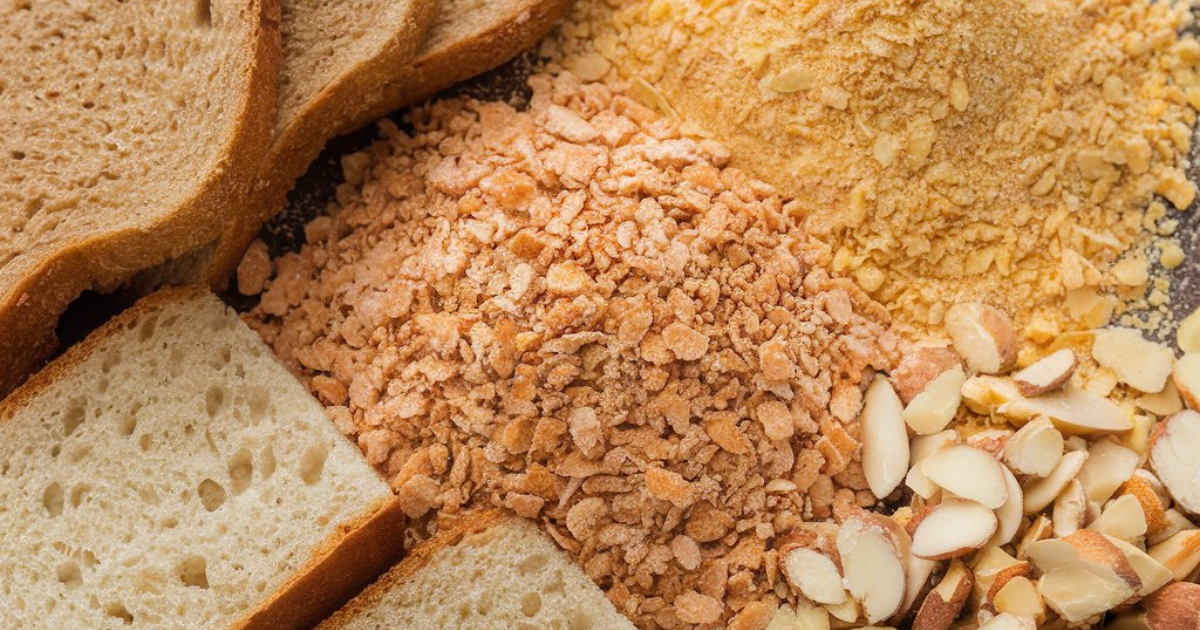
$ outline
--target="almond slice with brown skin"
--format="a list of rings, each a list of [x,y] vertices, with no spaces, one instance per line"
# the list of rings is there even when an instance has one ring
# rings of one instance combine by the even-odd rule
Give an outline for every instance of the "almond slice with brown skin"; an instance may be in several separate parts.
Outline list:
[[[922,392],[913,398],[903,411],[903,419],[916,435],[930,435],[944,430],[957,414],[962,398],[961,389],[967,378],[961,367],[956,366],[943,372],[929,383]]]
[[[1069,622],[1079,623],[1096,615],[1112,610],[1137,594],[1142,585],[1140,579],[1123,553],[1104,536],[1087,530],[1080,530],[1065,538],[1040,541],[1031,545],[1028,550],[1030,557],[1043,575],[1039,581],[1039,590],[1048,606]]]
[[[1028,515],[1039,513],[1054,501],[1066,486],[1077,476],[1088,456],[1087,451],[1073,451],[1065,454],[1050,475],[1042,479],[1037,479],[1024,488],[1024,512]]]
[[[1158,425],[1151,437],[1149,461],[1158,478],[1165,486],[1177,505],[1187,512],[1193,514],[1200,513],[1200,412],[1190,411],[1178,413]]]
[[[1034,582],[1028,576],[1014,576],[995,592],[991,599],[991,607],[998,613],[1006,613],[1032,619],[1038,624],[1045,619],[1045,604]]]
[[[995,577],[985,596],[984,601],[985,607],[990,610],[995,610],[993,604],[996,595],[1012,580],[1020,577],[1031,576],[1034,572],[1034,566],[1029,561],[1020,561],[998,572]]]
[[[1118,488],[1131,478],[1140,466],[1141,458],[1135,451],[1108,439],[1093,442],[1088,449],[1088,458],[1080,472],[1078,478],[1086,493],[1088,500],[1101,504],[1109,500]]]
[[[893,543],[891,534],[879,525],[857,516],[846,519],[839,530],[836,543],[843,565],[846,586],[855,600],[860,602],[867,622],[873,624],[884,620],[894,615],[902,604],[906,586],[905,571],[900,552]]]
[[[1056,429],[1051,421],[1045,418],[1038,418],[1023,426],[1007,440],[1002,451],[1003,461],[1015,472],[1026,476],[1045,477],[1050,474],[1061,459],[1064,451],[1064,439],[1060,431]]]
[[[1028,548],[1034,543],[1040,541],[1049,539],[1053,537],[1053,524],[1051,520],[1044,515],[1038,515],[1030,524],[1022,536],[1022,538],[1016,549],[1017,558],[1023,560],[1028,557]]]
[[[867,389],[860,418],[863,472],[869,487],[876,498],[883,499],[892,493],[903,481],[909,469],[910,454],[907,429],[903,417],[903,405],[888,380],[883,377],[876,377]]]
[[[1135,498],[1141,506],[1147,525],[1146,535],[1154,536],[1162,532],[1170,526],[1166,509],[1170,504],[1170,499],[1160,481],[1148,471],[1140,469],[1118,489],[1117,497],[1130,496]],[[1162,494],[1158,491],[1162,487]]]
[[[1200,352],[1187,354],[1178,361],[1172,373],[1172,378],[1177,390],[1185,403],[1190,409],[1200,411]]]
[[[1002,404],[996,409],[997,413],[1017,423],[1023,423],[1042,416],[1050,419],[1059,430],[1067,434],[1088,436],[1100,434],[1123,433],[1133,428],[1132,414],[1109,400],[1073,386],[1068,385],[1062,389],[1036,398],[1022,398]]]
[[[1198,528],[1195,524],[1179,511],[1172,509],[1166,509],[1163,516],[1165,523],[1164,527],[1160,530],[1152,534],[1148,534],[1146,542],[1148,546],[1156,545],[1167,540],[1180,532],[1194,530]]]
[[[1178,583],[1165,587],[1147,599],[1144,605],[1146,612],[1146,619],[1149,630],[1195,630],[1200,627],[1200,585],[1189,583]]]
[[[1144,597],[1156,591],[1174,580],[1174,576],[1170,569],[1150,556],[1139,548],[1125,541],[1109,536],[1108,540],[1124,554],[1141,581],[1141,589],[1137,592],[1138,597]]]
[[[959,497],[977,502],[990,509],[996,509],[1002,506],[1008,498],[1007,487],[1000,464],[988,453],[980,449],[968,446],[953,446],[933,453],[920,462],[921,471],[928,479],[941,488]]]
[[[852,598],[848,598],[844,603],[837,605],[825,605],[824,608],[830,616],[837,620],[846,624],[854,624],[858,622],[862,615],[862,606],[858,601]]]
[[[964,383],[961,391],[963,398],[963,402],[968,409],[982,415],[990,415],[996,413],[1001,406],[1023,398],[1015,382],[1008,378],[981,375],[971,377]]]
[[[970,558],[968,564],[975,575],[975,584],[969,604],[972,610],[980,610],[986,605],[986,596],[999,575],[1013,566],[1025,563],[1014,558],[1001,547],[989,546],[980,551]]]
[[[837,552],[834,541],[811,531],[801,531],[785,538],[776,544],[780,567],[788,583],[809,599],[816,603],[837,605],[845,602],[847,595],[838,561]]]
[[[946,330],[950,335],[955,349],[972,371],[985,374],[998,374],[1008,371],[1015,364],[1019,343],[1012,321],[1005,313],[994,307],[978,302],[955,304],[947,310],[944,321]]]
[[[951,563],[943,577],[924,599],[914,619],[912,626],[912,630],[947,630],[963,610],[971,593],[974,582],[973,572],[960,561],[956,560]]]
[[[914,400],[934,380],[944,372],[953,368],[962,368],[962,359],[949,347],[920,347],[906,350],[897,366],[888,376],[905,405]]]
[[[1028,397],[1039,396],[1058,389],[1068,382],[1078,366],[1078,357],[1071,349],[1061,349],[1039,360],[1014,374],[1013,379],[1022,395]]]
[[[1200,528],[1182,531],[1167,539],[1150,547],[1147,552],[1150,556],[1171,570],[1177,580],[1186,580],[1189,575],[1200,566]]]
[[[912,535],[912,553],[919,557],[934,560],[942,560],[960,557],[983,547],[995,534],[998,523],[993,510],[977,502],[953,498],[949,498],[935,506],[929,507],[916,515],[910,523],[910,531]]]

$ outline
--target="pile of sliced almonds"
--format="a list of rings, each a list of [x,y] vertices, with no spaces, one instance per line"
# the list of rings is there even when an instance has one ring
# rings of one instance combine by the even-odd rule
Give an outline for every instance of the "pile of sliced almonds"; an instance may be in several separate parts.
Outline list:
[[[1100,367],[1087,379],[1077,372],[1081,359],[1072,349],[1058,349],[1017,370],[1018,337],[1007,315],[992,307],[976,303],[951,307],[945,321],[953,346],[913,352],[891,375],[876,377],[866,393],[861,419],[863,473],[876,498],[911,501],[888,517],[845,504],[834,510],[837,523],[812,523],[776,544],[781,572],[798,607],[782,607],[768,630],[821,630],[850,627],[888,628],[910,623],[914,630],[1023,630],[1104,626],[1121,630],[1200,630],[1200,529],[1195,522],[1200,507],[1200,312],[1187,320],[1178,337],[1183,357],[1129,329],[1112,328],[1091,332],[1091,361]],[[985,429],[949,428],[963,407],[992,421]]]

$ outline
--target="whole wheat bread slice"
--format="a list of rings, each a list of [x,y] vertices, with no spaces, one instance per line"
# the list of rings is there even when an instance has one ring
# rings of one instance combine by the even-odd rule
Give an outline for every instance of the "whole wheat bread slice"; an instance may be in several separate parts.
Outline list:
[[[244,197],[269,142],[273,123],[280,52],[278,0],[0,0],[0,227],[0,397],[26,377],[55,348],[54,323],[70,302],[85,289],[111,290],[141,271],[181,257],[171,269],[179,276],[201,277],[226,219],[225,210]]]
[[[489,512],[467,517],[462,523],[422,544],[415,551],[316,630],[469,630],[558,628],[562,630],[633,630],[633,626],[570,558],[528,520],[498,512]]]
[[[536,44],[565,14],[573,0],[441,0],[441,7],[415,57],[408,64],[374,63],[355,85],[355,90],[331,95],[330,105],[318,109],[332,112],[309,120],[307,116],[296,119],[291,126],[304,131],[285,135],[277,143],[265,165],[258,193],[246,203],[251,208],[238,214],[258,211],[260,220],[239,224],[222,245],[210,278],[215,287],[225,284],[261,225],[285,206],[287,193],[330,138],[359,128],[399,108],[426,100],[447,87],[500,65]],[[284,86],[292,80],[285,76]],[[285,21],[285,49],[287,32]]]
[[[311,627],[393,563],[401,550],[402,513],[388,486],[328,420],[318,402],[278,363],[255,333],[205,289],[172,289],[152,295],[113,320],[29,380],[0,406],[0,544],[0,628],[253,628],[286,630]]]
[[[257,171],[256,191],[242,201],[235,214],[254,219],[229,223],[229,234],[218,250],[215,267],[226,274],[238,261],[247,244],[265,220],[275,213],[289,189],[319,153],[328,139],[359,126],[358,113],[369,104],[379,102],[379,87],[413,60],[438,10],[439,0],[283,0],[282,11],[283,60],[280,81],[279,109],[270,150]]]

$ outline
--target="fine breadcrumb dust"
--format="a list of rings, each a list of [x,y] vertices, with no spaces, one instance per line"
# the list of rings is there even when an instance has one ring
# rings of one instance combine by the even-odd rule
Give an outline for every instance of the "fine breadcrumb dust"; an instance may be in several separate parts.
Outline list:
[[[760,627],[787,593],[771,545],[804,520],[829,518],[834,509],[875,504],[861,469],[857,419],[867,378],[894,365],[896,343],[884,325],[888,314],[847,280],[830,275],[831,251],[807,237],[774,189],[726,166],[730,155],[717,143],[683,138],[672,124],[619,90],[566,75],[534,77],[528,110],[461,98],[426,106],[413,112],[414,137],[381,122],[384,140],[344,161],[347,182],[331,215],[309,225],[307,247],[276,261],[275,276],[250,320],[291,368],[305,376],[335,422],[389,478],[409,516],[414,541],[469,509],[498,505],[539,521],[641,628]]]
[[[1147,274],[1151,262],[1178,265],[1181,252],[1173,241],[1152,245],[1145,236],[1170,237],[1178,223],[1173,209],[1191,206],[1196,190],[1183,173],[1200,96],[1200,43],[1178,32],[1192,22],[1190,3],[1140,0],[809,0],[804,2],[675,0],[580,0],[571,19],[544,49],[566,67],[598,79],[614,68],[637,89],[635,93],[697,134],[711,134],[729,146],[735,165],[775,185],[792,198],[808,232],[835,245],[834,270],[850,275],[893,314],[898,332],[912,339],[938,333],[946,307],[960,301],[985,300],[1004,309],[1041,344],[1063,331],[1101,326],[1130,306],[1165,312],[1166,285]]]

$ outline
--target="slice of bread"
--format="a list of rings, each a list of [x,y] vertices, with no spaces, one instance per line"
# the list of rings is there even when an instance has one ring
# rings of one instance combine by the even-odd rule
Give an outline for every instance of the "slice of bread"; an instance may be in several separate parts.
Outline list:
[[[224,227],[226,207],[244,197],[268,144],[273,125],[280,52],[278,0],[5,0],[0,7],[0,207],[0,397],[26,377],[55,348],[54,323],[70,302],[85,289],[111,290],[141,271],[181,257],[194,264],[174,265],[183,276],[200,278]]]
[[[236,214],[251,220],[229,223],[228,232],[216,255],[214,285],[221,286],[262,224],[284,204],[286,194],[320,152],[328,139],[360,126],[360,110],[380,102],[380,87],[413,60],[437,13],[440,0],[283,0],[282,13],[283,60],[280,81],[279,108],[269,153],[260,164],[254,194],[242,200]]]
[[[471,516],[453,528],[430,539],[316,630],[503,629],[524,630],[556,628],[562,630],[633,630],[633,626],[569,557],[527,520],[495,511]]]
[[[205,289],[172,289],[152,295],[96,332],[32,378],[0,406],[0,532],[0,628],[308,628],[323,618],[394,562],[400,551],[403,516],[387,485],[327,419],[320,405],[274,358],[256,334]]]
[[[224,286],[260,227],[286,204],[286,194],[319,153],[325,142],[334,136],[357,129],[399,108],[424,101],[446,88],[504,63],[537,43],[565,14],[572,0],[441,0],[441,8],[415,58],[406,64],[372,64],[370,73],[364,71],[353,90],[333,91],[328,104],[317,109],[317,113],[298,117],[292,125],[298,131],[283,135],[266,164],[261,190],[246,204],[252,208],[246,212],[260,212],[259,220],[238,225],[219,251],[210,279],[214,286]],[[284,89],[294,79],[285,76]],[[288,29],[285,21],[285,49]]]

